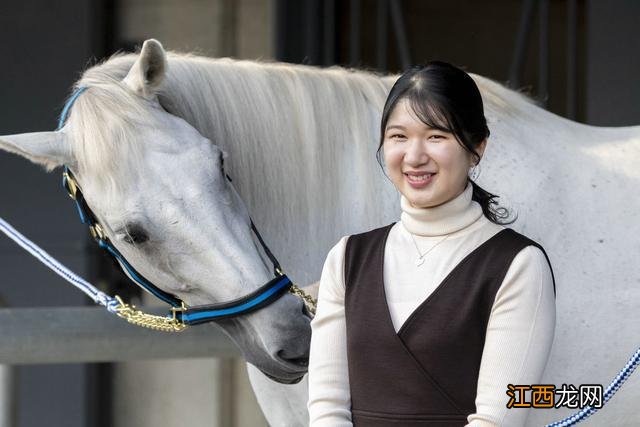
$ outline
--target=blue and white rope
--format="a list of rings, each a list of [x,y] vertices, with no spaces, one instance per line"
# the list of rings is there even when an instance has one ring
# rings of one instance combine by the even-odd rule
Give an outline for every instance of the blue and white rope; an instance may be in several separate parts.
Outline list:
[[[4,219],[0,218],[0,230],[24,249],[30,253],[57,274],[79,289],[92,299],[96,303],[106,307],[109,312],[116,313],[119,302],[114,298],[104,293],[85,280],[68,269],[45,251],[16,230],[9,224]]]
[[[640,363],[640,347],[629,360],[622,370],[620,372],[614,379],[607,389],[604,391],[602,407],[607,403],[620,388],[624,382],[628,379]],[[587,406],[580,411],[562,420],[547,425],[546,427],[568,427],[584,420],[602,408],[593,408],[592,406]]]

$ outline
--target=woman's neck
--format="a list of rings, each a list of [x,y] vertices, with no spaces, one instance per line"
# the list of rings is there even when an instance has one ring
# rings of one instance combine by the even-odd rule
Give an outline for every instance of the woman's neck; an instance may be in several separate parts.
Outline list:
[[[424,236],[437,236],[449,234],[458,231],[467,227],[480,218],[483,214],[480,204],[472,200],[473,186],[469,181],[464,191],[454,198],[442,204],[435,207],[425,208],[417,208],[410,204],[403,194],[401,197],[401,221],[405,228],[412,234]]]

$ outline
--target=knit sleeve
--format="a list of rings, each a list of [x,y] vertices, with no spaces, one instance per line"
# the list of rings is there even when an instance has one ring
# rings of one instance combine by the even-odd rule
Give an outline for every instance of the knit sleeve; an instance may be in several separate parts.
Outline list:
[[[312,332],[308,372],[309,394],[308,407],[311,427],[329,426],[334,427],[352,427],[350,393],[348,375],[346,329],[344,302],[345,295],[344,274],[344,258],[347,236],[344,236],[329,252],[322,271],[319,288],[316,314],[311,323]]]
[[[479,374],[476,399],[476,413],[467,416],[468,425],[473,427],[524,426],[530,408],[515,408],[507,409],[506,405],[510,398],[506,393],[508,384],[539,384],[549,356],[554,336],[555,328],[556,309],[551,270],[543,252],[535,246],[527,246],[519,252],[513,260],[503,281],[496,295],[489,319]]]

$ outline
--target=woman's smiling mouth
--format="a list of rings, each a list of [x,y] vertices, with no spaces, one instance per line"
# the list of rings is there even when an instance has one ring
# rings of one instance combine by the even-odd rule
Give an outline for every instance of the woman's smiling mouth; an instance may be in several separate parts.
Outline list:
[[[412,188],[419,189],[425,187],[432,181],[436,173],[418,172],[405,172],[404,175],[406,180]]]

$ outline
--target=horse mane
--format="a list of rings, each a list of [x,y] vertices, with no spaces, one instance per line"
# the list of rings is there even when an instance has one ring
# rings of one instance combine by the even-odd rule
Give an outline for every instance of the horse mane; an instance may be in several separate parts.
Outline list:
[[[314,250],[324,251],[341,235],[380,226],[378,211],[399,212],[396,189],[384,178],[375,158],[380,132],[380,115],[388,92],[398,76],[382,76],[373,72],[339,67],[322,68],[274,62],[212,58],[169,52],[167,76],[158,93],[160,104],[169,112],[184,119],[202,134],[229,154],[225,164],[236,188],[246,204],[258,227],[264,226],[266,236],[277,236],[282,250],[291,241],[302,236],[332,236],[314,246]],[[132,54],[118,54],[87,70],[76,85],[90,87],[77,100],[70,114],[73,149],[81,168],[101,177],[115,191],[124,183],[112,181],[110,171],[135,170],[140,161],[140,153],[131,135],[135,125],[149,125],[146,101],[133,94],[122,82],[137,56]],[[472,75],[483,93],[487,117],[527,115],[535,108],[529,98],[484,77]],[[312,254],[292,254],[303,258]]]
[[[499,82],[489,78],[475,74],[469,73],[476,83],[481,93],[483,99],[483,103],[486,115],[492,116],[495,115],[521,116],[530,114],[533,111],[539,111],[531,106],[540,107],[540,102],[526,94],[524,91],[516,90],[507,87]]]

